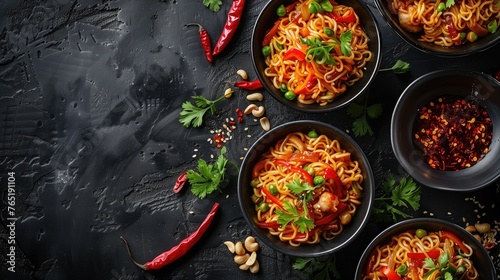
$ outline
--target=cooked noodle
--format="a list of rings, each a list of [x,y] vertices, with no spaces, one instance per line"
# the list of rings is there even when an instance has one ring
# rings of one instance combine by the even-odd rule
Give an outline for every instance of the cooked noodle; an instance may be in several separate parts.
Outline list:
[[[267,56],[265,61],[267,66],[265,70],[265,75],[271,78],[274,86],[279,89],[283,89],[282,84],[286,86],[286,90],[294,92],[299,103],[310,104],[317,103],[321,105],[326,105],[339,95],[346,91],[347,87],[352,85],[363,77],[363,71],[367,62],[371,60],[372,54],[368,47],[369,38],[362,29],[358,16],[352,7],[340,5],[332,0],[333,12],[326,12],[310,13],[308,5],[317,0],[299,0],[294,5],[295,9],[278,19],[275,24],[279,26],[277,31],[270,41],[271,55]],[[331,47],[329,55],[333,58],[334,62],[330,63],[315,62],[311,54],[306,52],[312,47],[304,43],[304,39],[315,40],[319,39],[323,45]],[[352,39],[349,44],[352,50],[348,53],[343,53],[340,47],[341,35],[352,33]],[[286,54],[295,50],[299,52],[300,59],[295,56],[287,58]],[[330,29],[325,34],[325,27]],[[332,30],[333,34],[326,35]]]
[[[497,0],[456,0],[454,4],[443,10],[437,9],[441,5],[441,9],[446,2],[442,0],[388,0],[392,12],[397,15],[401,25],[408,31],[421,34],[419,41],[430,42],[442,46],[448,47],[474,41],[479,37],[484,37],[498,28],[489,31],[488,25],[491,24],[497,27],[500,23],[500,2]]]
[[[267,228],[271,234],[278,236],[280,240],[295,246],[306,243],[311,244],[318,243],[321,237],[330,240],[341,233],[344,225],[348,224],[361,203],[362,185],[363,177],[358,162],[351,160],[350,154],[341,148],[339,142],[322,135],[313,138],[301,132],[289,133],[285,138],[280,140],[264,154],[254,168],[252,184],[254,193],[252,199],[256,205],[257,213],[256,218],[258,227]],[[288,215],[293,212],[304,215],[311,223],[309,227],[301,229],[300,222],[291,222],[285,225],[278,223],[281,215]],[[308,185],[315,190],[298,193],[293,191],[289,184],[295,182]],[[313,186],[318,177],[326,179],[320,184],[311,187],[310,180],[314,178]],[[282,206],[288,204],[293,209],[289,210]],[[263,203],[270,207],[260,207]],[[313,174],[310,178],[304,173]],[[274,190],[276,194],[268,194]]]
[[[465,243],[462,243],[467,252],[460,251],[452,238],[445,236],[443,231],[435,232],[431,232],[421,238],[417,237],[414,232],[405,232],[391,238],[391,241],[387,244],[377,246],[370,257],[369,265],[363,278],[364,280],[373,279],[387,279],[388,268],[393,274],[401,265],[406,265],[407,271],[405,275],[409,279],[422,279],[433,280],[438,278],[445,279],[443,274],[447,271],[453,271],[453,269],[447,270],[443,268],[447,267],[452,267],[456,269],[460,266],[465,266],[465,271],[462,278],[457,277],[452,279],[478,279],[479,275],[470,258],[473,253],[472,248]],[[442,265],[443,270],[438,269],[433,272],[429,272],[432,268],[426,268],[425,262],[427,261],[438,265],[438,258],[443,258],[446,253],[448,260]],[[427,278],[423,276],[427,274]]]

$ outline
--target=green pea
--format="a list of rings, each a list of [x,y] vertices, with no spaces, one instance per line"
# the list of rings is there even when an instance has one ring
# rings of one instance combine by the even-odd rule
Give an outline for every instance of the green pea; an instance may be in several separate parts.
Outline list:
[[[404,264],[403,264],[396,269],[396,273],[400,275],[401,276],[403,276],[407,274],[408,272],[408,267]]]
[[[264,46],[262,49],[262,54],[265,56],[269,56],[271,54],[271,50],[270,46]]]
[[[279,50],[283,50],[284,49],[283,45],[277,42],[275,42],[276,48]]]
[[[315,176],[313,180],[313,182],[315,186],[322,185],[325,181],[324,177],[320,176]]]
[[[270,207],[269,207],[268,203],[264,202],[262,202],[258,204],[258,209],[262,212],[266,212],[268,211]]]
[[[495,33],[498,27],[498,25],[496,21],[494,20],[490,22],[487,26],[489,32],[491,33]]]
[[[460,39],[462,40],[465,40],[466,38],[466,32],[462,32],[458,35],[460,35]]]
[[[287,91],[284,95],[284,97],[288,100],[294,100],[296,98],[296,94],[292,91],[288,90],[290,91]]]
[[[332,29],[328,27],[324,27],[324,32],[327,36],[331,37],[335,34],[334,33],[333,29]]]
[[[250,183],[251,187],[256,188],[258,186],[259,182],[259,180],[257,179],[252,179]]]
[[[253,194],[251,197],[252,202],[257,205],[258,203],[262,201],[262,197],[258,197],[257,195]]]
[[[471,31],[467,33],[467,37],[466,37],[468,41],[473,42],[477,40],[478,39],[478,35],[475,32]]]
[[[315,174],[315,171],[313,167],[310,165],[306,165],[302,168],[305,170],[306,170],[306,172],[312,176],[316,175]]]
[[[283,4],[279,6],[276,11],[277,15],[281,17],[281,16],[285,16],[286,14],[286,10],[284,5]]]
[[[438,13],[444,11],[446,8],[446,6],[444,2],[442,2],[438,5],[437,10]]]
[[[286,93],[288,91],[287,84],[285,83],[281,83],[280,90],[281,92]]]
[[[308,136],[308,137],[313,138],[317,138],[319,136],[317,132],[313,129],[314,130],[309,131]]]
[[[276,185],[272,184],[269,186],[269,190],[272,195],[277,196],[279,193],[278,189],[277,189]]]
[[[424,229],[417,229],[415,233],[415,234],[418,238],[422,238],[427,235],[427,231]]]

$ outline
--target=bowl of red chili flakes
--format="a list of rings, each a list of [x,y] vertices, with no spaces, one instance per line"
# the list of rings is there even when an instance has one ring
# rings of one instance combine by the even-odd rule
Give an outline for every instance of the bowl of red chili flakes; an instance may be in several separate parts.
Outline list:
[[[396,158],[409,175],[422,184],[432,188],[456,191],[471,191],[487,186],[496,180],[500,175],[500,166],[498,162],[500,155],[500,82],[489,75],[473,71],[448,69],[432,72],[418,78],[405,89],[396,104],[391,121],[391,142]]]

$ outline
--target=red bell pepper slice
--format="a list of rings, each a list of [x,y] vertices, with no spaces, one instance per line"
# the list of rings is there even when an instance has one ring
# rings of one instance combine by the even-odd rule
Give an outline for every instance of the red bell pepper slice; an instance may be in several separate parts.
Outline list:
[[[441,231],[441,235],[443,238],[447,238],[452,240],[455,244],[459,246],[459,247],[465,254],[469,254],[470,252],[468,248],[464,245],[463,241],[454,234],[450,232],[446,231]]]
[[[353,11],[351,10],[349,14],[345,15],[340,15],[336,13],[332,12],[328,13],[328,15],[332,18],[338,23],[351,23],[355,22],[356,18],[356,17]]]
[[[280,228],[280,225],[276,222],[278,221],[272,221],[270,222],[257,222],[255,223],[258,227],[263,228],[271,228],[275,229]]]
[[[252,178],[256,178],[258,177],[260,172],[264,167],[266,163],[266,161],[265,160],[261,160],[254,165],[252,173]]]
[[[276,34],[278,32],[281,21],[282,20],[277,20],[271,29],[269,29],[266,33],[262,42],[262,46],[267,46],[270,44],[271,40]]]
[[[311,175],[305,170],[303,168],[297,167],[291,164],[287,161],[279,159],[275,160],[274,161],[274,162],[276,165],[280,165],[285,166],[293,172],[296,172],[300,174],[310,185],[310,186],[314,186],[313,179]]]
[[[338,197],[341,198],[344,196],[343,191],[343,185],[336,171],[331,168],[327,168],[326,167],[324,176],[325,180],[332,179],[333,179],[334,190],[334,194]]]
[[[390,280],[402,280],[402,278],[397,274],[395,270],[389,267],[385,266],[380,269],[380,271]]]
[[[283,56],[283,60],[293,60],[304,61],[305,59],[305,53],[303,52],[299,49],[295,48],[290,48]]]
[[[303,83],[299,85],[294,89],[294,93],[297,94],[310,94],[312,89],[316,84],[317,83],[317,79],[315,79],[315,75],[313,70],[311,69],[309,69],[309,71],[308,75]]]
[[[264,187],[261,188],[262,191],[266,196],[268,198],[275,204],[282,209],[283,209],[283,205],[281,201],[276,197],[270,193],[268,189]]]
[[[338,202],[340,203],[337,206],[337,211],[333,213],[329,214],[325,216],[320,219],[314,221],[314,225],[316,226],[320,226],[328,224],[338,217],[339,214],[347,208],[347,204],[342,202]]]
[[[408,252],[407,255],[408,258],[419,260],[423,260],[427,257],[425,253],[421,252]],[[436,249],[431,250],[426,252],[429,257],[433,259],[437,259],[440,255],[440,251]]]

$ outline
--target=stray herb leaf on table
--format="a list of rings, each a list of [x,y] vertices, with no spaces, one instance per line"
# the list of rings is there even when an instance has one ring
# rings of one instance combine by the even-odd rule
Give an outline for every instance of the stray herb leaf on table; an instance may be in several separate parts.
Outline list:
[[[336,264],[336,258],[334,253],[327,258],[323,260],[316,258],[297,258],[292,266],[295,269],[300,271],[309,278],[313,279],[328,280],[338,280],[342,278]]]
[[[368,121],[368,118],[373,119],[378,118],[382,113],[383,109],[381,103],[376,103],[368,106],[368,98],[366,94],[362,99],[357,102],[353,102],[350,103],[347,109],[347,114],[351,117],[356,119],[353,122],[353,131],[356,136],[365,136],[366,134],[373,135],[373,131]],[[358,102],[362,102],[362,104],[358,103]]]
[[[224,98],[224,94],[217,99],[212,101],[207,99],[202,96],[191,96],[195,100],[195,104],[193,104],[189,101],[184,102],[182,105],[182,110],[180,113],[179,121],[186,127],[192,126],[195,127],[199,127],[203,122],[203,118],[206,113],[209,109],[212,115],[215,113],[216,109],[215,104]]]
[[[226,148],[222,146],[219,156],[214,164],[209,164],[203,159],[198,159],[197,171],[193,170],[188,170],[186,175],[191,185],[191,190],[193,194],[201,199],[212,193],[217,190],[220,190],[220,185],[224,178],[226,171],[226,165],[229,159],[225,158]]]
[[[402,74],[408,72],[410,69],[410,64],[406,62],[401,60],[397,60],[395,64],[390,68],[381,69],[378,71],[392,71],[396,74]]]
[[[398,222],[398,217],[405,218],[413,217],[406,212],[411,209],[414,211],[418,210],[420,206],[421,193],[421,189],[410,176],[406,176],[402,178],[397,182],[393,174],[389,174],[386,178],[382,185],[382,189],[383,193],[379,196],[375,198],[374,214],[374,218],[376,221],[387,222],[391,221]]]
[[[222,5],[222,1],[220,0],[203,0],[203,2],[204,6],[210,9],[211,11],[216,12],[220,10],[220,6]]]

